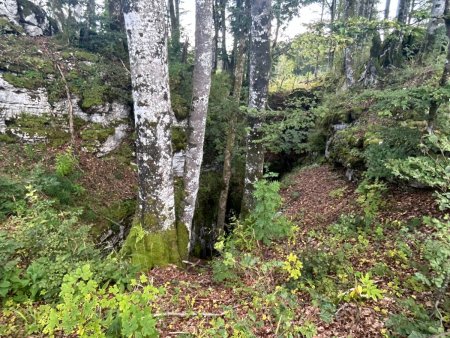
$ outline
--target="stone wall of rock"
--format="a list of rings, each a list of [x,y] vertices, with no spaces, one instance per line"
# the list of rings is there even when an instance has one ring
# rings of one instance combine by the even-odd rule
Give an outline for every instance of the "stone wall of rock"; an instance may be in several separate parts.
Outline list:
[[[13,24],[23,27],[25,33],[31,36],[40,36],[45,35],[49,36],[59,31],[64,31],[65,24],[69,20],[73,22],[80,23],[84,22],[87,11],[87,4],[84,2],[63,2],[60,0],[0,0],[0,18],[4,18]],[[95,10],[98,15],[104,12],[106,0],[96,0],[96,6]]]
[[[59,128],[68,135],[67,124],[68,102],[64,99],[52,105],[49,102],[47,92],[45,88],[33,90],[18,88],[5,81],[0,73],[0,134],[13,136],[30,143],[36,142],[51,141],[51,134],[44,121],[41,130],[31,131],[28,125],[22,126],[20,122],[24,116],[32,117],[37,121],[43,121],[42,118],[48,118],[52,123],[52,128]],[[87,130],[92,139],[84,138],[89,145],[85,150],[97,153],[98,156],[103,156],[116,149],[127,135],[130,129],[129,125],[130,107],[124,104],[115,102],[92,107],[88,113],[84,112],[78,105],[79,100],[73,96],[72,101],[74,115],[86,124],[82,128]],[[104,139],[106,131],[110,133],[102,143],[102,137],[95,139],[96,135],[102,135]]]

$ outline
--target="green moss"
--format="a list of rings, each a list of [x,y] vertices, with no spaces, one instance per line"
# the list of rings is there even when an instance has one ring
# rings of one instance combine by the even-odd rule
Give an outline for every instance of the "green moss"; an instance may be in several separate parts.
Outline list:
[[[96,84],[91,85],[93,86],[88,86],[83,89],[82,96],[81,108],[84,109],[88,109],[94,106],[101,105],[105,102],[105,96],[108,90],[107,86]]]
[[[180,95],[174,92],[171,96],[171,100],[172,108],[177,119],[179,120],[183,120],[187,118],[189,114],[189,104],[187,100]]]
[[[89,143],[90,142],[96,141],[101,143],[105,142],[108,137],[113,134],[115,130],[114,127],[104,127],[103,125],[95,123],[96,124],[91,124],[80,132],[80,136],[82,140]]]
[[[43,74],[37,71],[31,70],[24,73],[20,74],[7,73],[3,74],[3,78],[12,85],[16,87],[30,89],[37,89],[45,86],[45,82],[43,76]]]
[[[330,158],[337,163],[339,163],[348,168],[364,168],[364,146],[365,130],[360,127],[352,127],[336,132],[329,148],[330,154]]]
[[[68,125],[66,119],[52,117],[48,115],[39,116],[25,115],[27,114],[21,116],[10,124],[8,128],[17,130],[18,132],[34,136],[44,137],[53,146],[59,146],[65,144],[69,141],[70,136],[68,132],[66,132],[64,127]]]
[[[187,144],[187,133],[184,128],[180,127],[172,127],[172,147],[174,152],[178,152],[184,150],[186,150]]]
[[[131,258],[132,264],[138,267],[142,270],[147,270],[157,266],[162,266],[170,264],[181,265],[181,258],[178,249],[177,229],[173,227],[167,230],[150,232],[148,231],[144,231],[140,223],[135,223],[132,228],[122,248],[122,254]],[[149,215],[146,220],[150,220],[154,218]]]
[[[0,143],[16,143],[18,141],[18,137],[9,133],[4,133],[6,134],[0,134]]]
[[[24,29],[22,27],[15,25],[10,22],[5,18],[0,18],[0,35],[5,34],[20,34],[24,33]]]

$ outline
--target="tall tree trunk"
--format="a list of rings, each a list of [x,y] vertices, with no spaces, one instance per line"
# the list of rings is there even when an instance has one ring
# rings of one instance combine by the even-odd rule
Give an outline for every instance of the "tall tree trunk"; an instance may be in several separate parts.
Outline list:
[[[352,44],[344,48],[344,64],[343,64],[345,80],[344,89],[348,89],[352,87],[355,83],[354,72],[353,56],[355,41]],[[344,9],[344,20],[347,21],[355,15],[356,5],[356,0],[345,0]]]
[[[314,78],[317,79],[319,67],[319,49],[316,53],[316,57],[314,71]],[[323,19],[325,6],[325,0],[322,0],[321,11],[320,21],[321,25],[323,23]]]
[[[250,129],[246,137],[246,165],[245,172],[244,191],[242,205],[242,212],[245,214],[254,207],[253,186],[258,179],[262,177],[264,161],[264,145],[259,141],[263,135],[261,129],[263,121],[263,117],[259,114],[264,111],[267,104],[268,88],[271,64],[270,49],[271,4],[271,0],[253,0],[251,3],[251,22],[250,71],[249,106],[250,113],[248,121]]]
[[[409,13],[410,5],[411,0],[400,0],[398,1],[397,16],[397,21],[402,24],[406,24],[407,22]]]
[[[192,240],[191,232],[199,184],[200,173],[203,156],[203,149],[206,121],[211,83],[213,43],[213,11],[212,0],[196,0],[196,21],[195,44],[195,62],[193,76],[193,94],[192,105],[189,120],[189,132],[184,171],[184,188],[183,209],[181,221],[188,231]]]
[[[384,15],[384,19],[387,20],[389,19],[389,15],[390,9],[391,0],[386,0],[385,5]]]
[[[332,0],[330,7],[330,27],[331,33],[333,32],[336,13],[337,0]],[[335,53],[332,39],[330,39],[330,43],[328,51],[328,70],[331,70],[333,66],[334,62],[334,53]]]
[[[225,224],[226,209],[231,177],[232,171],[231,165],[236,136],[237,112],[233,112],[230,121],[227,133],[226,147],[224,153],[223,176],[223,187],[219,199],[216,236],[218,235],[223,231]],[[237,44],[235,62],[233,96],[239,105],[240,99],[245,66],[245,47],[247,39],[247,35],[243,33]]]
[[[443,88],[449,85],[450,71],[450,0],[445,0],[445,9],[443,15],[446,29],[447,41],[447,56],[446,60],[440,80],[439,85],[440,88]],[[428,122],[428,128],[429,132],[433,132],[437,116],[437,112],[441,104],[441,102],[434,99],[431,102],[429,111]],[[447,100],[450,98],[446,98]]]
[[[213,73],[215,73],[218,67],[219,44],[219,42],[220,20],[218,8],[219,10],[219,4],[218,0],[214,0],[213,5],[213,16],[214,28],[213,49],[213,54],[212,58],[213,62],[212,69]]]
[[[171,263],[179,263],[181,259],[177,241],[178,237],[175,219],[175,206],[172,161],[171,132],[172,118],[170,100],[166,20],[166,0],[127,0],[124,9],[124,17],[129,49],[135,121],[135,127],[137,136],[136,145],[139,190],[138,195],[138,208],[134,226],[127,240],[132,256],[136,263],[146,268]]]
[[[276,23],[274,35],[272,45],[272,50],[274,50],[277,45],[278,41],[279,31],[281,25],[281,21],[278,15],[275,18]]]
[[[226,34],[227,36],[226,29],[226,0],[220,0],[220,20],[221,42],[221,51],[222,69],[226,71],[229,69],[229,62],[226,43]]]
[[[436,32],[440,26],[444,25],[444,19],[443,17],[444,13],[446,0],[433,0],[431,10],[430,20],[427,27],[427,34],[426,34],[424,50],[429,53],[433,48],[435,44],[436,38]]]

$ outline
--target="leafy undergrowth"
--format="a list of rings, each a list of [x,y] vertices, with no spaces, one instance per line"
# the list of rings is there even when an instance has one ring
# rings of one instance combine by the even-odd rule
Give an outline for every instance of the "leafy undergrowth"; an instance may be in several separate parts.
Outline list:
[[[108,327],[107,336],[115,337],[126,332],[141,333],[145,336],[178,337],[426,337],[449,330],[449,299],[439,259],[446,259],[445,252],[432,247],[433,239],[442,234],[438,228],[445,223],[430,191],[408,188],[388,187],[378,182],[355,184],[348,182],[342,174],[328,166],[312,166],[293,172],[282,181],[283,214],[276,212],[282,203],[278,195],[279,183],[261,183],[257,188],[258,205],[250,219],[236,222],[232,237],[218,241],[216,248],[221,255],[210,262],[198,260],[187,262],[184,269],[173,266],[153,269],[127,285],[125,290],[114,286],[104,290],[85,266],[65,277],[59,305],[55,307],[38,302],[31,305],[11,305],[0,317],[0,323],[10,328],[8,335],[19,337],[45,330],[63,336],[62,329],[71,336],[99,336]],[[108,169],[92,160],[79,163],[88,172],[90,163],[98,172]],[[82,326],[78,330],[70,320],[74,315]],[[96,181],[95,186],[102,190],[103,183]]]
[[[168,314],[158,325],[162,336],[239,337],[349,337],[400,337],[404,336],[425,337],[439,332],[441,323],[448,328],[450,319],[442,313],[434,314],[435,299],[430,289],[415,276],[426,268],[422,255],[422,244],[434,230],[422,222],[422,215],[440,216],[431,192],[409,188],[391,188],[383,197],[383,204],[374,223],[366,225],[355,185],[349,182],[338,172],[327,166],[317,166],[289,175],[282,193],[285,201],[284,212],[296,225],[295,235],[284,241],[274,241],[271,246],[257,245],[240,256],[225,254],[224,265],[211,271],[207,264],[199,261],[185,271],[173,267],[156,269],[149,274],[155,285],[165,287],[166,293],[158,302],[160,311]],[[445,313],[449,305],[447,301],[440,301]]]

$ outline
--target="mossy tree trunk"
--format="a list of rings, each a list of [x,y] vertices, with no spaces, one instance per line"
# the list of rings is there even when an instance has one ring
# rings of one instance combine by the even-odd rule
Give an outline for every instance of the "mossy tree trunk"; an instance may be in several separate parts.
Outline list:
[[[245,214],[254,207],[253,186],[256,181],[261,178],[263,174],[264,156],[264,147],[260,140],[262,136],[262,129],[263,118],[262,113],[266,110],[271,63],[270,48],[271,8],[271,0],[255,0],[251,2],[251,32],[250,59],[250,69],[249,108],[249,119],[248,117],[249,130],[246,137],[246,162],[244,188],[244,192],[241,211]]]
[[[447,55],[442,74],[439,83],[439,87],[443,88],[449,85],[450,71],[450,0],[445,0],[445,7],[443,15],[446,29],[447,41],[448,42],[447,49]],[[430,104],[429,114],[428,119],[428,131],[431,133],[434,129],[438,110],[443,100],[447,100],[450,98],[446,97],[448,98],[444,98],[440,101],[433,99]]]
[[[199,186],[200,173],[203,156],[203,149],[207,114],[210,90],[211,86],[211,77],[213,57],[213,38],[214,34],[213,15],[213,4],[212,0],[196,0],[195,62],[193,76],[193,94],[191,111],[189,118],[188,143],[186,151],[184,174],[184,184],[183,209],[181,217],[181,222],[186,228],[192,241],[192,225]]]
[[[138,198],[138,208],[134,227],[127,239],[125,247],[129,248],[136,263],[140,263],[145,268],[172,263],[179,263],[181,259],[181,254],[178,247],[178,237],[175,219],[175,209],[171,138],[171,130],[172,120],[169,85],[166,16],[166,0],[127,0],[124,9],[124,19],[128,39],[134,107],[136,138],[136,155],[137,159],[139,187]]]
[[[353,87],[355,83],[354,64],[353,56],[356,42],[353,43],[345,47],[343,53],[344,53],[343,60],[344,61],[343,66],[345,79],[344,86],[344,90]],[[344,9],[344,21],[348,21],[351,18],[355,16],[356,8],[356,0],[345,0]]]
[[[219,201],[217,222],[216,226],[217,228],[216,235],[217,235],[224,231],[227,202],[232,172],[232,166],[233,151],[235,144],[238,113],[233,111],[227,132],[226,146],[224,153],[223,176],[223,187],[220,194]],[[236,49],[234,74],[233,97],[239,104],[245,67],[245,52],[247,41],[247,34],[240,34],[242,35],[237,43]]]

